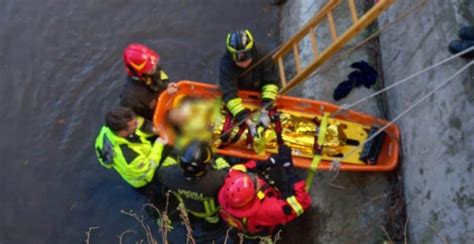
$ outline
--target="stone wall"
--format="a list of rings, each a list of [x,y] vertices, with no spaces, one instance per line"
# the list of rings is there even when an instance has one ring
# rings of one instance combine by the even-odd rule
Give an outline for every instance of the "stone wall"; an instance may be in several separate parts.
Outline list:
[[[315,208],[304,216],[288,226],[288,234],[283,236],[285,243],[369,243],[380,242],[387,239],[382,230],[385,225],[385,210],[389,204],[393,184],[391,179],[393,175],[385,173],[341,173],[333,180],[335,174],[328,172],[318,172],[314,182],[312,193]],[[376,67],[377,52],[371,44],[359,49],[351,55],[333,65],[322,67],[321,71],[300,85],[289,94],[295,96],[326,101],[338,104],[333,99],[333,93],[338,84],[346,79],[349,73],[353,71],[349,64],[363,59]],[[281,40],[286,40],[301,28],[326,2],[325,0],[301,0],[297,1],[289,1],[282,7]],[[373,100],[361,105],[357,110],[381,117],[384,113],[384,103],[380,100]],[[351,22],[348,8],[337,8],[334,13],[337,29],[341,33]],[[353,102],[374,92],[374,89],[356,88],[346,98],[341,100],[339,104]],[[300,45],[303,66],[313,58],[309,40],[303,40]],[[326,24],[316,31],[319,47],[326,46],[331,39]],[[352,47],[369,34],[365,32],[349,44],[346,49]],[[291,66],[292,62],[291,58],[287,60],[288,73],[292,73]],[[364,6],[357,8],[363,10]],[[359,1],[359,5],[365,2]]]
[[[409,225],[409,238],[414,243],[444,243],[443,238],[450,243],[474,243],[474,191],[473,184],[474,174],[472,170],[474,166],[474,69],[472,68],[457,77],[450,83],[404,117],[398,123],[402,129],[403,161],[402,167]],[[451,40],[458,39],[457,32],[460,26],[474,23],[474,2],[467,0],[429,0],[423,8],[413,15],[409,16],[382,34],[380,39],[383,69],[386,85],[393,83],[449,57],[448,44]],[[459,58],[418,77],[388,93],[389,117],[395,117],[422,96],[467,64],[467,60]],[[400,0],[378,20],[381,25],[392,21],[406,10],[415,5],[418,1]]]

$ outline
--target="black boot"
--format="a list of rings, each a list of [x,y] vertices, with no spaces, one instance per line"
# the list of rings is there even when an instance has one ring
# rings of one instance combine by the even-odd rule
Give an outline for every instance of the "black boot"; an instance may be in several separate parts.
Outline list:
[[[459,31],[459,37],[464,40],[474,41],[474,26],[463,26]]]
[[[472,47],[474,47],[474,41],[464,40],[455,40],[449,43],[449,50],[452,54],[456,54]],[[474,58],[474,50],[472,50],[462,55],[461,56],[465,58]]]

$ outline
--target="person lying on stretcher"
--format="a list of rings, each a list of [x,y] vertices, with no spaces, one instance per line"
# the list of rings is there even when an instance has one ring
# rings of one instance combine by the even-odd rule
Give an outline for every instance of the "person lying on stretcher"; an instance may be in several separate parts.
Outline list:
[[[258,154],[269,152],[275,153],[279,144],[278,139],[280,135],[283,143],[291,147],[294,155],[305,157],[313,157],[313,147],[319,122],[317,118],[311,118],[304,114],[297,112],[283,109],[278,112],[275,110],[270,112],[272,120],[268,125],[268,128],[258,130],[257,135],[248,132],[247,128],[238,126],[231,115],[217,99],[204,99],[184,96],[175,98],[173,107],[168,113],[167,121],[172,125],[178,138],[179,144],[195,139],[210,141],[213,147],[217,148],[221,148],[232,145],[237,147],[252,148]],[[324,146],[323,154],[330,156],[336,156],[341,153],[342,149],[346,142],[346,135],[342,127],[335,121],[331,121],[327,129]],[[253,121],[258,121],[259,117],[259,113],[254,113],[250,118]],[[249,111],[256,110],[259,108],[248,106]]]

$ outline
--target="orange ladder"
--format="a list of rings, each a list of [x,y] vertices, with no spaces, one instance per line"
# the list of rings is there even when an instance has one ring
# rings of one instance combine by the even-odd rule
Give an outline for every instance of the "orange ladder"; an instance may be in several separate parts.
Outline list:
[[[272,57],[274,61],[278,63],[279,74],[282,87],[279,94],[286,94],[297,85],[306,79],[315,70],[328,60],[348,42],[370,24],[394,2],[394,0],[378,0],[366,13],[359,17],[354,0],[329,0],[327,4],[300,30],[278,49]],[[343,2],[347,2],[352,20],[352,24],[343,34],[339,35],[336,30],[336,26],[334,21],[333,10]],[[332,41],[320,54],[318,51],[318,44],[315,33],[316,28],[321,25],[323,20],[327,20],[330,35]],[[300,55],[299,44],[306,36],[309,36],[314,57],[312,62],[303,68],[301,64]],[[288,81],[285,72],[284,58],[292,52],[293,53],[296,74]]]

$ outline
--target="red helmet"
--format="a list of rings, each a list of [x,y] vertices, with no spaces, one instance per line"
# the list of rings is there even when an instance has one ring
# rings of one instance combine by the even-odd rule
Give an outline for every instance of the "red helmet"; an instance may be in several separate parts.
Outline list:
[[[129,45],[124,49],[123,56],[123,60],[127,71],[129,76],[135,76],[141,79],[143,74],[154,71],[155,67],[159,63],[160,57],[157,53],[152,50],[144,45],[134,43]]]
[[[242,173],[238,173],[227,178],[224,185],[219,192],[218,199],[219,203],[225,211],[229,213],[238,218],[242,217],[246,217],[252,215],[258,208],[260,202],[256,196],[256,187],[254,182],[252,178],[248,174]]]

